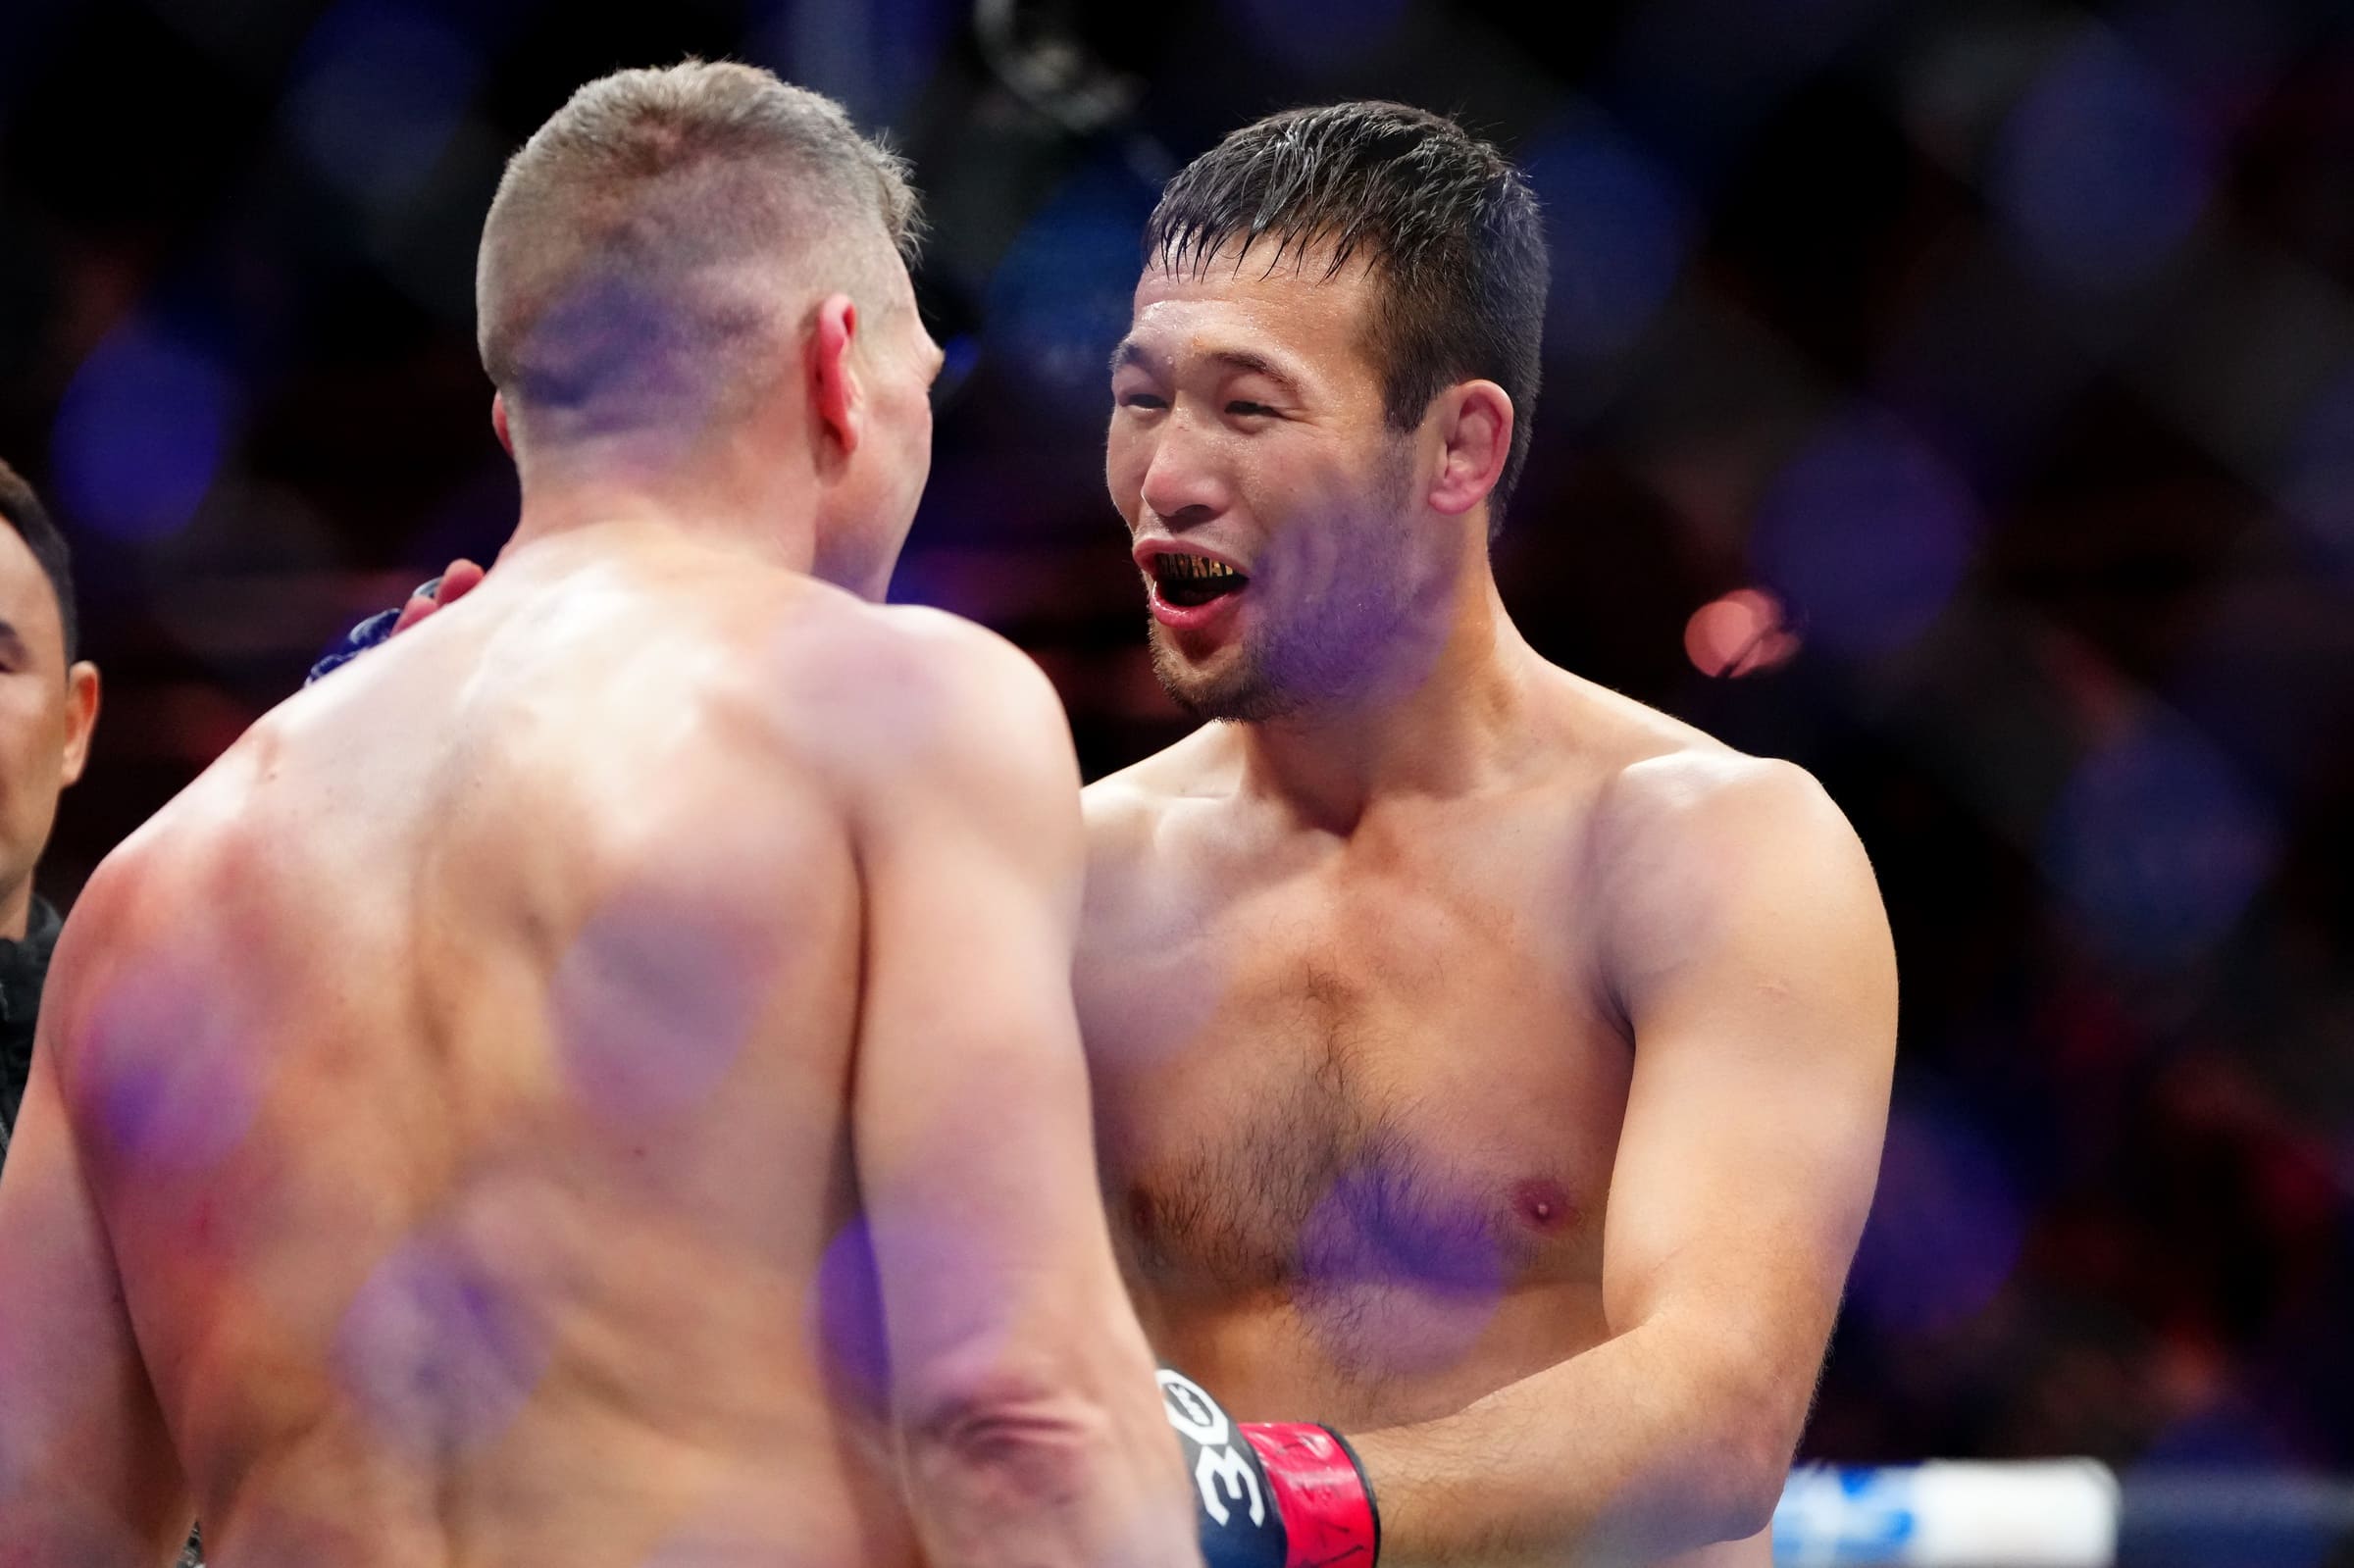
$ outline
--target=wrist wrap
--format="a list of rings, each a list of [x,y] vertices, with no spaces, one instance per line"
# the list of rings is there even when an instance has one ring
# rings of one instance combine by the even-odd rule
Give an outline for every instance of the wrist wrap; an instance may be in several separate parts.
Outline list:
[[[1324,1565],[1370,1568],[1377,1558],[1380,1535],[1378,1512],[1358,1459],[1339,1434],[1317,1423],[1240,1423],[1239,1431],[1259,1456],[1287,1535],[1286,1568],[1320,1568]]]
[[[1373,1568],[1380,1537],[1377,1509],[1354,1450],[1331,1429],[1311,1424],[1236,1423],[1204,1391],[1181,1374],[1163,1368],[1157,1375],[1167,1418],[1178,1435],[1196,1495],[1200,1542],[1208,1568]]]

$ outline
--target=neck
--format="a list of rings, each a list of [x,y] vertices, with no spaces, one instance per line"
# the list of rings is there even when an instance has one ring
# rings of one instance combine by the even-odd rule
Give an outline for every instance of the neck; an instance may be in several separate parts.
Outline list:
[[[1461,794],[1496,777],[1526,744],[1529,690],[1540,662],[1509,619],[1482,551],[1475,568],[1459,573],[1442,624],[1431,628],[1437,652],[1413,674],[1374,684],[1370,693],[1275,720],[1238,725],[1244,750],[1246,787],[1282,799],[1305,819],[1346,832],[1381,796]]]
[[[655,525],[720,549],[736,550],[806,575],[814,562],[820,495],[815,476],[742,449],[743,442],[710,441],[683,456],[674,450],[656,454],[625,438],[567,443],[561,450],[518,452],[523,500],[517,527],[501,552],[501,560],[547,540],[621,521]]]
[[[32,879],[28,875],[11,886],[0,890],[0,938],[21,941],[28,935],[29,916],[33,893]]]

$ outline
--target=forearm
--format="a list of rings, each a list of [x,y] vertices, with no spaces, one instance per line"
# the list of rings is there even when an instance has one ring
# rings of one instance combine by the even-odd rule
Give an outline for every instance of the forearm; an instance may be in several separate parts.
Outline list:
[[[95,1504],[78,1487],[54,1480],[0,1496],[0,1568],[37,1568],[55,1563],[104,1568],[160,1568],[187,1538],[192,1511],[183,1504],[168,1509],[178,1526],[158,1526],[149,1518],[131,1518]]]
[[[1437,1563],[1502,1568],[1644,1564],[1692,1547],[1753,1536],[1766,1525],[1802,1419],[1814,1369],[1761,1365],[1763,1360],[1655,1321],[1491,1394],[1450,1417],[1411,1426],[1350,1434],[1381,1504],[1384,1530],[1380,1568],[1418,1568]]]
[[[28,1312],[0,1313],[0,1568],[60,1564],[159,1568],[187,1534],[195,1506],[152,1397],[122,1364],[69,1367],[63,1378],[50,1371],[63,1360],[57,1337],[40,1335]],[[28,1293],[0,1269],[0,1301],[23,1300]],[[81,1322],[80,1339],[95,1343],[104,1338],[104,1321]],[[22,1242],[13,1261],[37,1265],[51,1260]]]
[[[909,1497],[928,1559],[939,1568],[1200,1568],[1192,1515],[1176,1465],[1175,1446],[1152,1401],[1132,1396],[1101,1400],[1070,1392],[992,1391],[947,1402],[905,1427],[904,1457]],[[1152,1387],[1148,1371],[1139,1381],[1147,1396]]]

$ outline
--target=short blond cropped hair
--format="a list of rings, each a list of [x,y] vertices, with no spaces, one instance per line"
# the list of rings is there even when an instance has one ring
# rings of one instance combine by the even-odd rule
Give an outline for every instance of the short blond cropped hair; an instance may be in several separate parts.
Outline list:
[[[622,71],[583,85],[509,161],[486,222],[477,270],[478,339],[484,367],[515,416],[587,433],[721,418],[780,371],[784,334],[798,327],[788,315],[836,288],[882,312],[896,295],[878,290],[884,273],[911,261],[921,223],[903,159],[859,134],[838,103],[750,66],[691,60],[665,69]]]

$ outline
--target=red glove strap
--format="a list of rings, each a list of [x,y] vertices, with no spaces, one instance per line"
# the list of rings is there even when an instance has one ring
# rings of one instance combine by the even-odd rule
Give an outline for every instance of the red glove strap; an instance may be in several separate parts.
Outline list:
[[[1333,1433],[1320,1425],[1300,1423],[1237,1423],[1241,1433],[1259,1455],[1286,1531],[1288,1545],[1286,1568],[1372,1568],[1379,1543],[1377,1517],[1368,1488],[1350,1450]]]

